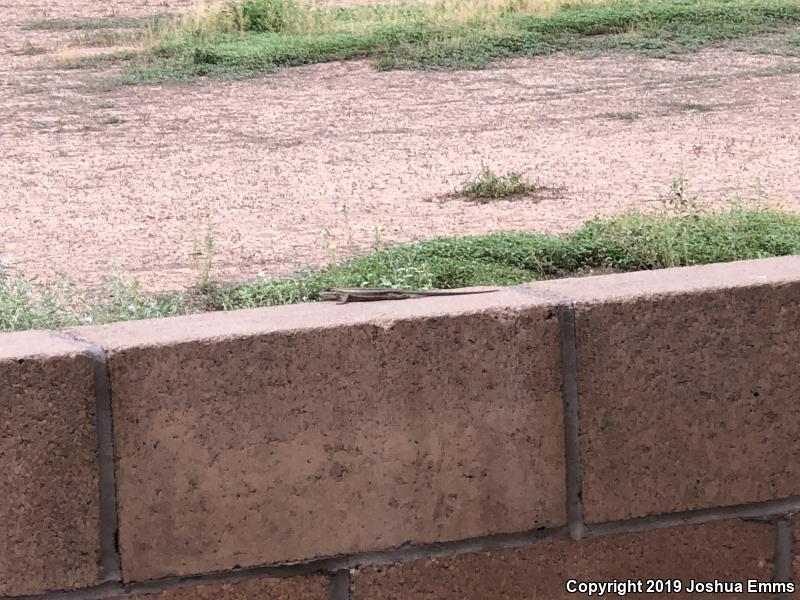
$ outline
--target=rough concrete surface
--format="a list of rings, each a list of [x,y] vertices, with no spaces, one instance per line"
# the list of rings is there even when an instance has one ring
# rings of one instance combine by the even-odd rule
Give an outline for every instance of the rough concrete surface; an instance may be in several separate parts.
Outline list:
[[[3,334],[0,352],[0,597],[39,593],[53,589],[70,589],[97,584],[99,552],[99,495],[96,456],[95,414],[92,365],[80,346],[45,332]]]
[[[581,597],[587,595],[566,592],[565,585],[568,580],[604,582],[633,579],[680,579],[683,585],[689,586],[691,580],[744,582],[749,578],[770,582],[772,574],[774,532],[772,524],[736,521],[725,521],[711,524],[664,529],[577,542],[556,540],[541,542],[533,547],[367,568],[356,572],[353,579],[353,600],[552,600]],[[635,598],[772,598],[769,594],[747,593],[742,594],[682,593],[629,594]],[[619,597],[608,593],[605,597]]]
[[[316,306],[320,325],[307,324],[308,306],[248,312],[246,322],[227,335],[214,328],[204,340],[202,325],[224,315],[172,320],[172,341],[157,333],[157,345],[144,339],[152,323],[127,323],[77,331],[108,349],[113,392],[123,572],[126,580],[140,580],[397,546],[409,542],[433,542],[562,525],[565,520],[563,423],[555,314],[549,304],[512,291],[495,294],[419,300],[363,306]]]
[[[648,273],[614,275],[532,285],[532,289],[556,291],[576,299],[576,325],[583,470],[583,500],[586,520],[596,522],[759,501],[800,494],[799,442],[798,437],[800,379],[795,364],[800,341],[800,257]]]

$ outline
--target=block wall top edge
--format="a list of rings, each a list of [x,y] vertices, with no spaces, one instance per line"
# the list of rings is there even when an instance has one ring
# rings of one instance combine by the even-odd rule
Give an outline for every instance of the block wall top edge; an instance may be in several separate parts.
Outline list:
[[[97,344],[112,354],[132,348],[150,347],[297,331],[366,325],[389,327],[393,322],[481,313],[509,314],[520,309],[540,307],[543,311],[557,303],[552,296],[532,294],[511,288],[500,288],[497,292],[482,294],[374,302],[356,302],[340,305],[333,302],[314,302],[291,305],[208,313],[175,317],[113,323],[107,325],[78,327],[70,330],[72,334]]]
[[[37,358],[60,357],[86,353],[86,346],[70,339],[56,331],[35,330],[37,331],[27,331],[4,333],[0,333],[0,362],[5,361]]]
[[[522,286],[532,292],[551,292],[565,296],[578,303],[597,303],[607,301],[632,301],[641,298],[664,295],[698,293],[727,289],[782,285],[800,282],[800,256],[782,257],[664,269],[543,281]]]

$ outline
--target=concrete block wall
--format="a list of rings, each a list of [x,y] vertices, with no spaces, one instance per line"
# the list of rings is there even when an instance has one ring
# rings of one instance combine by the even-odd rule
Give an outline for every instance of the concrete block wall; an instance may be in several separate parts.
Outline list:
[[[529,599],[587,597],[577,585],[614,580],[655,580],[652,597],[694,597],[692,580],[734,585],[757,581],[755,593],[707,591],[705,597],[792,598],[786,585],[800,569],[793,543],[800,533],[800,345],[800,256],[678,269],[541,282],[487,294],[347,305],[311,304],[0,336],[0,598],[294,599]]]

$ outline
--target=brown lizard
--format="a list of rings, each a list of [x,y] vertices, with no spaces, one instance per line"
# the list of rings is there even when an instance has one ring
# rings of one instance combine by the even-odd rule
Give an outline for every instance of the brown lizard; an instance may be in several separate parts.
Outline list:
[[[400,300],[416,298],[463,295],[490,293],[500,291],[496,289],[488,290],[462,291],[436,290],[413,290],[382,288],[333,288],[320,291],[320,297],[324,300],[337,300],[338,305],[353,302],[379,301],[388,300]]]

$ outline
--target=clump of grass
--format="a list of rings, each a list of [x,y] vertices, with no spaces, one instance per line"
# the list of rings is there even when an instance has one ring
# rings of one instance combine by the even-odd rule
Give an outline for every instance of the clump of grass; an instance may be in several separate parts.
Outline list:
[[[294,0],[229,0],[197,8],[176,25],[161,27],[152,34],[144,64],[137,65],[121,81],[128,83],[190,78],[200,75],[236,77],[272,71],[281,67],[370,56],[381,69],[416,68],[480,68],[500,59],[545,54],[561,50],[626,51],[662,56],[691,51],[726,40],[786,30],[800,23],[800,2],[796,0],[587,0],[576,4],[552,0],[440,0],[434,3],[383,5],[332,8]]]
[[[152,294],[145,293],[137,281],[127,281],[119,272],[115,272],[94,300],[79,318],[81,323],[93,324],[161,317],[175,316],[199,311],[204,307],[193,305],[192,292]]]
[[[225,7],[224,14],[228,17],[230,30],[242,32],[260,32],[283,33],[295,31],[299,19],[308,9],[291,0],[240,0],[238,1],[229,1]]]
[[[641,113],[637,111],[625,111],[615,112],[606,112],[597,114],[596,117],[602,119],[617,120],[629,122],[633,122],[641,117]]]
[[[202,277],[197,286],[183,293],[147,294],[136,284],[115,276],[101,293],[91,299],[77,294],[73,286],[38,286],[8,267],[0,268],[0,331],[45,328],[195,313],[203,311],[258,307],[318,300],[320,292],[327,287],[372,287],[442,289],[483,285],[510,285],[541,279],[582,274],[596,270],[631,271],[800,254],[800,215],[742,205],[718,214],[697,209],[679,176],[664,201],[669,209],[657,214],[630,214],[611,219],[593,219],[571,233],[561,237],[532,233],[509,233],[438,239],[396,246],[318,270],[275,279],[262,277],[253,282],[226,287]]]
[[[70,45],[74,47],[94,47],[92,48],[112,47],[127,44],[137,43],[145,37],[145,33],[140,30],[128,31],[106,30],[86,32],[76,36],[70,41]]]
[[[26,40],[23,45],[16,53],[18,55],[30,56],[34,56],[48,53],[48,49],[44,47],[34,45],[30,41]]]
[[[690,102],[673,102],[668,105],[672,108],[677,111],[697,112],[704,113],[711,112],[715,109],[711,106],[706,104]]]
[[[56,57],[56,64],[57,68],[72,70],[97,68],[104,65],[119,63],[124,63],[130,61],[136,57],[135,52],[128,50],[118,50],[98,54],[86,55],[82,55],[73,51],[63,51]]]
[[[67,31],[82,30],[117,29],[124,29],[137,28],[150,19],[141,19],[130,17],[119,17],[115,16],[111,17],[92,19],[43,19],[31,21],[25,24],[23,28],[29,30]]]
[[[454,196],[462,197],[484,202],[494,199],[506,198],[511,196],[524,194],[536,190],[540,186],[524,181],[522,174],[516,171],[510,171],[503,175],[498,175],[489,166],[483,166],[481,170],[475,177],[468,179],[455,189]]]
[[[0,266],[0,331],[8,331],[51,328],[79,324],[79,320],[72,305],[76,299],[76,293],[65,284],[45,286],[37,285],[11,266]]]

